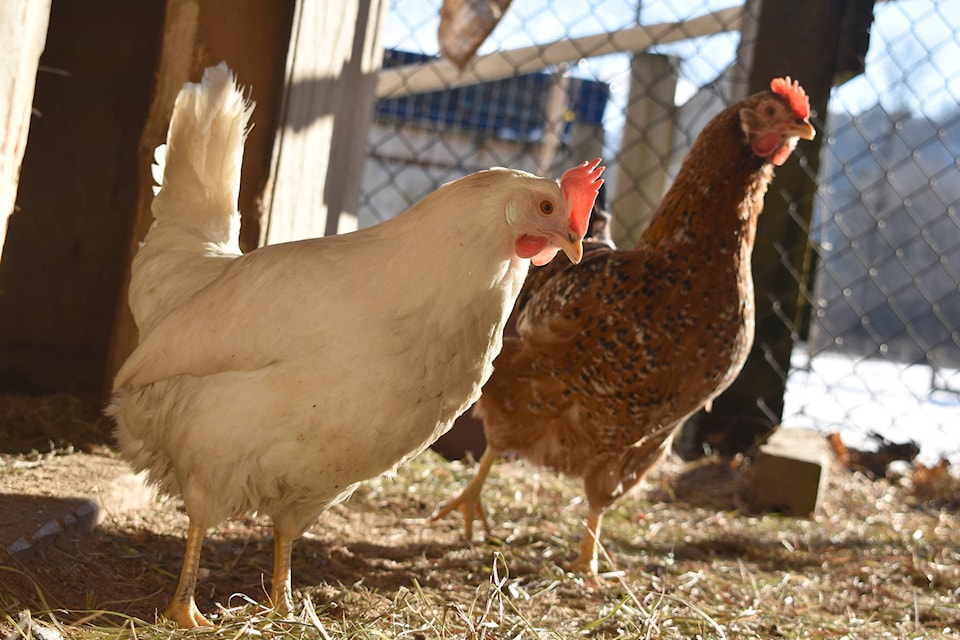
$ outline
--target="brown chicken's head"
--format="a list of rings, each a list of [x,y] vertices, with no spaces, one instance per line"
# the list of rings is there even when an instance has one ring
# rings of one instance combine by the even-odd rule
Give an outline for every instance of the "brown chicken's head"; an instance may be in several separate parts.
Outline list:
[[[739,113],[741,126],[753,153],[778,166],[785,162],[800,138],[811,140],[815,137],[815,130],[809,121],[810,111],[808,97],[797,81],[792,81],[789,76],[785,78],[777,78],[771,81],[771,91],[758,94],[746,100]]]
[[[587,229],[591,211],[602,181],[599,177],[606,167],[600,166],[601,159],[597,158],[566,171],[558,182],[552,184],[549,193],[536,188],[525,192],[522,200],[512,200],[508,202],[506,214],[508,222],[519,232],[514,243],[516,254],[522,258],[530,258],[535,265],[540,266],[549,263],[561,249],[575,265],[582,257],[582,241]]]

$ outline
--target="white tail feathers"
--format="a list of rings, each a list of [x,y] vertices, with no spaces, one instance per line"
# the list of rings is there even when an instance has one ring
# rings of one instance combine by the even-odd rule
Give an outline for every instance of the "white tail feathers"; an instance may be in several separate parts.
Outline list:
[[[142,339],[167,313],[215,279],[230,261],[240,255],[239,242],[240,217],[237,209],[244,142],[253,104],[247,101],[226,63],[206,69],[201,82],[185,84],[176,99],[165,145],[157,148],[152,172],[157,184],[151,210],[155,220],[133,262],[129,302]]]
[[[205,70],[201,84],[185,84],[175,102],[166,143],[157,149],[153,174],[159,185],[152,209],[155,218],[161,223],[170,222],[199,233],[205,240],[220,243],[235,241],[237,209],[244,142],[253,105],[245,99],[228,67],[222,63]]]
[[[157,146],[154,152],[154,162],[151,166],[151,173],[155,183],[152,188],[155,197],[159,194],[163,181],[164,169],[166,162],[166,145],[162,144]]]

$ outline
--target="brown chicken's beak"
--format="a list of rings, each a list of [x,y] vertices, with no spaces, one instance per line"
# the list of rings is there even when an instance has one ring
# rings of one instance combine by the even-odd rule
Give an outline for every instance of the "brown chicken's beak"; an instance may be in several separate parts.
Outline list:
[[[582,239],[571,231],[566,235],[558,234],[554,236],[554,241],[561,249],[573,264],[577,264],[581,261],[583,253]]]
[[[790,127],[789,132],[798,137],[805,140],[812,140],[815,138],[816,132],[813,126],[808,121],[801,121]]]

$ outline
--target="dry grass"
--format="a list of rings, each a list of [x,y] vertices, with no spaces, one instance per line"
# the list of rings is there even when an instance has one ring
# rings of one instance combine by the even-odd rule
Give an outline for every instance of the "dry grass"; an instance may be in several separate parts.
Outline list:
[[[833,476],[822,514],[811,520],[745,513],[740,506],[745,476],[713,461],[687,468],[671,460],[657,476],[607,514],[603,536],[607,557],[603,584],[592,585],[559,569],[559,562],[574,555],[586,512],[576,483],[511,461],[495,467],[484,496],[500,541],[463,545],[458,518],[430,524],[424,518],[470,478],[473,468],[425,454],[390,477],[368,483],[353,499],[325,514],[294,553],[294,584],[299,605],[296,617],[280,620],[258,615],[251,601],[263,597],[262,574],[269,575],[270,547],[264,522],[249,517],[223,525],[205,546],[200,605],[218,621],[215,629],[186,633],[155,623],[153,613],[172,592],[182,550],[184,519],[171,501],[127,521],[109,521],[93,536],[44,553],[36,566],[0,569],[0,637],[29,626],[33,637],[51,640],[58,636],[85,640],[187,638],[372,638],[665,638],[790,638],[871,640],[960,637],[960,518],[957,509],[960,482],[946,475],[921,491],[905,479],[877,480],[839,470]],[[54,586],[68,556],[81,573],[99,570],[131,573],[83,582],[81,604],[64,607]],[[111,600],[105,581],[133,583],[119,588],[128,601]],[[229,595],[238,588],[249,595]]]

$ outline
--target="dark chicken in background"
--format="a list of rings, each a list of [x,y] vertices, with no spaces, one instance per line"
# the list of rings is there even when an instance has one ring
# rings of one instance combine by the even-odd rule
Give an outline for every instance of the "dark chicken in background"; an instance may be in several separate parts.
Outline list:
[[[494,461],[506,451],[554,471],[583,478],[589,509],[586,532],[569,570],[598,573],[597,548],[603,511],[638,483],[663,456],[675,431],[691,414],[708,404],[734,381],[746,359],[754,337],[754,299],[751,260],[758,220],[775,167],[784,164],[800,138],[811,140],[816,133],[809,121],[809,100],[800,85],[788,77],[772,80],[770,89],[728,107],[707,124],[693,146],[635,249],[615,250],[601,243],[591,243],[578,267],[555,264],[529,274],[517,303],[517,336],[507,338],[473,413],[483,420],[487,445],[475,477],[459,496],[440,509],[434,520],[458,509],[464,513],[466,537],[471,538],[473,517],[478,516],[489,531],[479,493]]]

